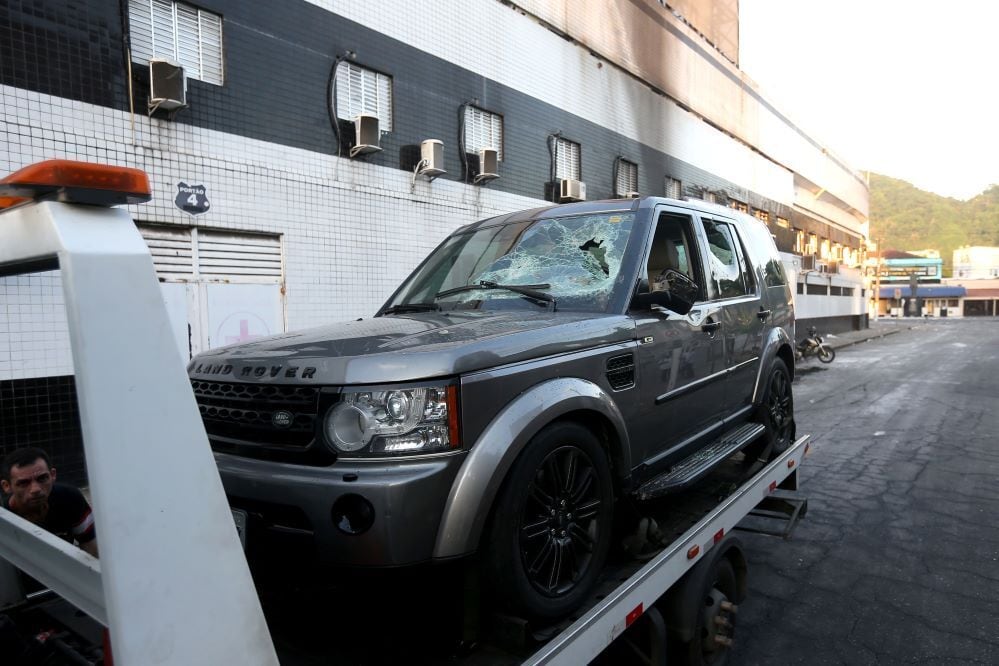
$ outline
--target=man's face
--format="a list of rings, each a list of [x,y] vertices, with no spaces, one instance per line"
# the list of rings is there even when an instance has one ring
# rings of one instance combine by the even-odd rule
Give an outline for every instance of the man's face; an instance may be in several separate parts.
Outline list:
[[[12,506],[26,511],[35,512],[45,507],[55,479],[55,469],[48,466],[41,458],[28,465],[22,466],[15,465],[11,469],[9,481],[3,479],[2,484],[4,492],[10,494]]]

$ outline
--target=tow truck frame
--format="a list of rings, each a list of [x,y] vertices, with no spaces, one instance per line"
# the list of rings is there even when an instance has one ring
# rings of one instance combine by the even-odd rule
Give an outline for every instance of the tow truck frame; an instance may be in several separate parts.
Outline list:
[[[278,661],[180,355],[174,342],[149,251],[126,210],[74,203],[73,188],[49,188],[42,200],[29,201],[0,212],[0,277],[58,268],[61,272],[85,452],[100,551],[100,561],[6,510],[0,508],[0,610],[24,601],[13,566],[17,567],[108,628],[114,661],[120,664],[176,664],[209,663],[274,664]],[[523,662],[527,664],[581,664],[594,659],[639,620],[651,625],[653,638],[649,652],[655,662],[665,661],[665,608],[670,592],[727,548],[740,548],[730,534],[765,500],[773,501],[777,488],[797,490],[797,471],[810,446],[806,435],[739,486],[705,516]],[[791,521],[805,512],[789,511]],[[0,203],[6,192],[0,180]]]

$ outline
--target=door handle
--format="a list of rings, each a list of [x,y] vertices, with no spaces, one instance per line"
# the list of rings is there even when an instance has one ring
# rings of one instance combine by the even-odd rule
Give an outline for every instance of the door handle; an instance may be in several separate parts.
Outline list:
[[[766,310],[761,307],[757,314],[758,318],[762,321],[766,321],[766,320],[771,314],[771,310],[767,309]]]
[[[710,322],[702,325],[701,328],[702,331],[708,333],[713,333],[721,327],[721,322]]]

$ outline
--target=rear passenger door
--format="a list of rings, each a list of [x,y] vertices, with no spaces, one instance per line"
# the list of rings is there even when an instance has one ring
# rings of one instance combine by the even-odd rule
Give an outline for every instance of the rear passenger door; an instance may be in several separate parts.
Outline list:
[[[754,269],[746,252],[746,244],[740,236],[736,224],[721,217],[701,216],[702,229],[706,239],[706,273],[709,298],[718,308],[718,317],[722,325],[721,332],[724,337],[724,351],[727,374],[725,382],[725,415],[732,415],[741,409],[751,406],[767,315],[761,304],[760,286]]]

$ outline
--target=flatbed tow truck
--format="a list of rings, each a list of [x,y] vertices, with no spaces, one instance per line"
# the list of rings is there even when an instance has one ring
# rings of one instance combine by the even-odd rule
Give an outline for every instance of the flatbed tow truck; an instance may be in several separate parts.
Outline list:
[[[123,205],[150,200],[149,180],[140,170],[64,161],[34,164],[0,181],[0,277],[59,268],[64,292],[87,467],[100,547],[100,561],[4,509],[0,509],[0,649],[4,664],[22,647],[46,664],[271,664],[356,663],[358,654],[372,654],[364,644],[341,650],[346,643],[362,639],[313,618],[325,632],[302,644],[274,618],[282,612],[261,604],[224,493],[182,360],[173,341],[149,251]],[[590,663],[720,663],[733,639],[739,604],[745,596],[747,567],[736,531],[747,530],[787,537],[808,506],[797,494],[798,470],[810,446],[805,435],[769,464],[746,464],[738,454],[689,491],[640,507],[639,534],[610,565],[584,611],[555,626],[539,627],[477,607],[465,615],[476,618],[455,651],[440,660],[452,664],[575,664]],[[49,589],[26,595],[18,569]],[[408,661],[431,661],[414,646]],[[391,642],[391,625],[383,624],[382,641]],[[26,639],[21,645],[5,642],[13,635]]]

